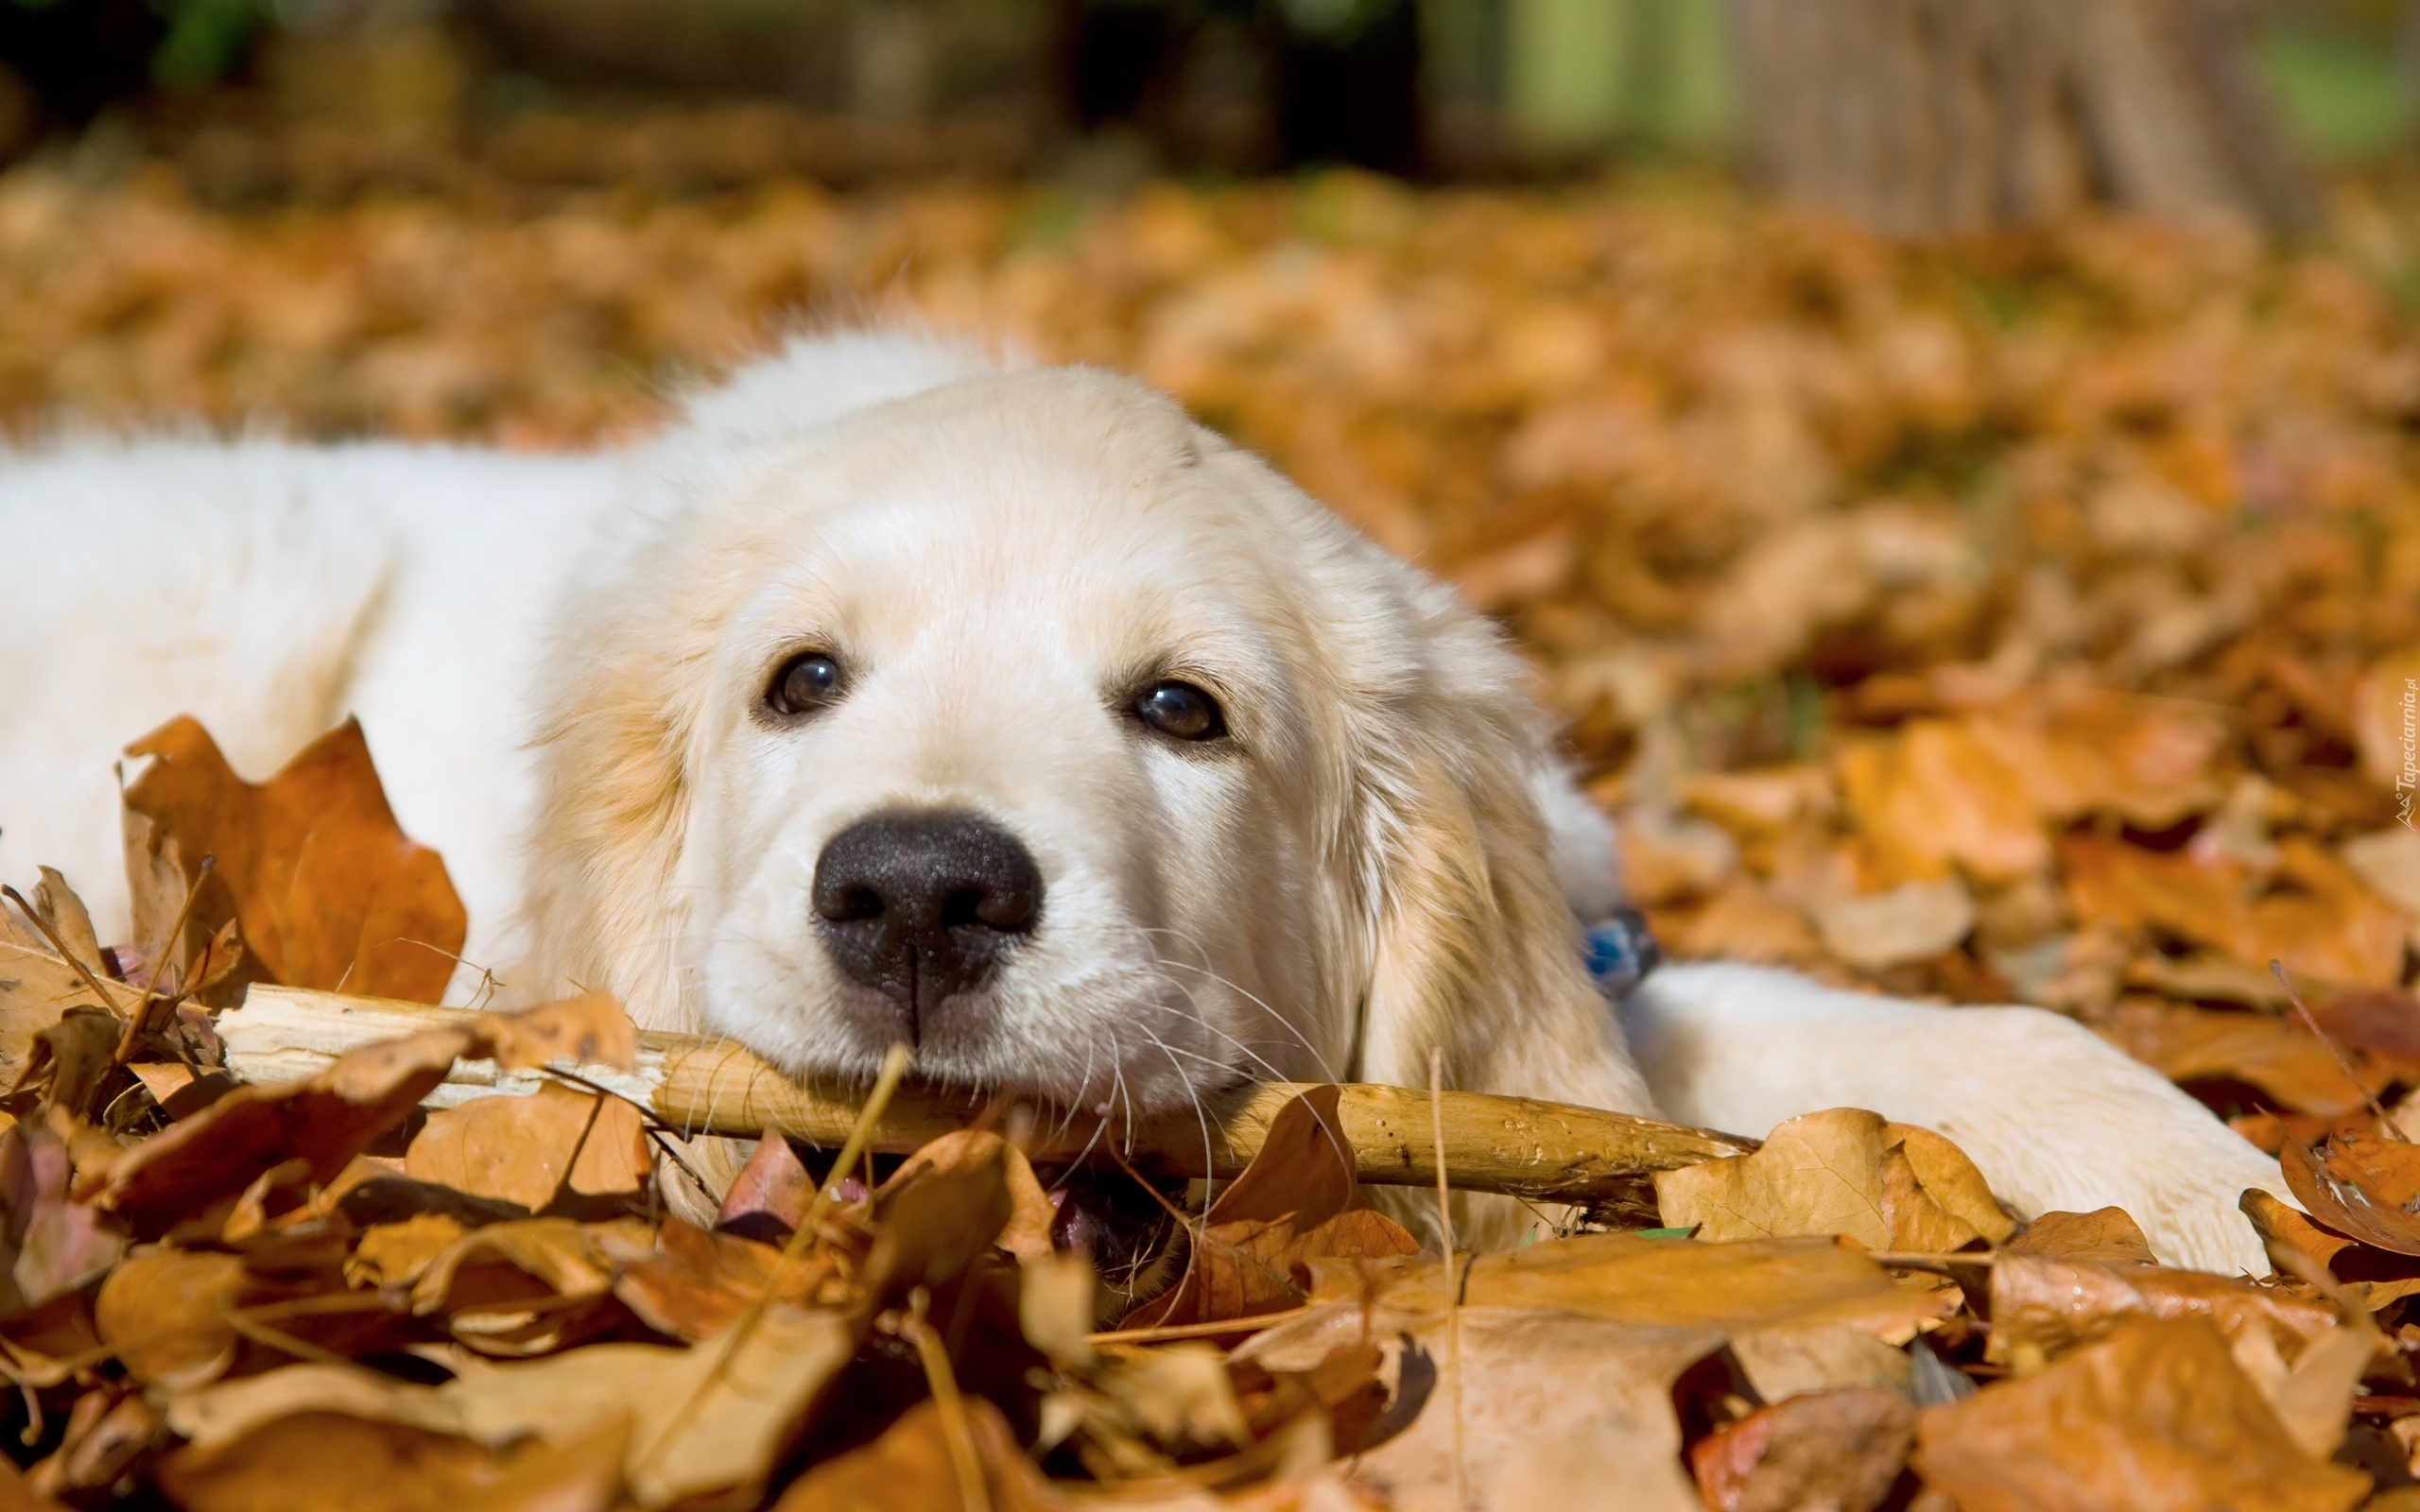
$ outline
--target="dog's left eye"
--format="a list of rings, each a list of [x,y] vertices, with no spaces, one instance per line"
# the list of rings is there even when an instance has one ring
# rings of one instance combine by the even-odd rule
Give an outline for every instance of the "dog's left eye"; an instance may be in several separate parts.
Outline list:
[[[1171,680],[1152,685],[1138,697],[1134,706],[1137,716],[1150,728],[1177,739],[1199,742],[1219,738],[1227,732],[1221,709],[1209,693],[1189,683]]]
[[[843,680],[840,666],[831,656],[817,651],[792,657],[776,671],[767,694],[767,703],[775,713],[786,715],[799,714],[830,702],[838,696]]]

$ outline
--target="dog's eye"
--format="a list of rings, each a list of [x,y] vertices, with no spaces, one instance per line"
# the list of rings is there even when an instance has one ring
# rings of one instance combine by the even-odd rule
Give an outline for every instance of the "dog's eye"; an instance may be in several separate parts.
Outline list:
[[[843,677],[838,662],[825,653],[810,652],[791,658],[776,671],[766,699],[775,713],[786,715],[799,714],[831,702],[838,693]]]
[[[1188,683],[1171,680],[1154,684],[1139,696],[1134,707],[1137,716],[1151,729],[1177,739],[1198,742],[1215,739],[1227,732],[1222,713],[1217,701],[1206,691]]]

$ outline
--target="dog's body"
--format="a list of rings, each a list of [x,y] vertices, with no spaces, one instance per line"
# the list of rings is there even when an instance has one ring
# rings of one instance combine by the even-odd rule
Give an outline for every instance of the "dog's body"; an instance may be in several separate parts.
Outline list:
[[[348,713],[360,716],[401,822],[442,852],[474,922],[467,954],[527,997],[573,983],[612,988],[648,1025],[729,1033],[790,1067],[860,1073],[904,1033],[929,1075],[1148,1110],[1249,1074],[1421,1084],[1436,1049],[1455,1085],[1657,1114],[1753,1135],[1815,1108],[1859,1105],[1949,1134],[2018,1212],[2123,1205],[2173,1263],[2262,1269],[2235,1197],[2277,1169],[2167,1082],[2071,1022],[2027,1008],[1941,1010],[1829,990],[1791,974],[1720,965],[1666,967],[1613,1013],[1582,968],[1577,929],[1619,902],[1609,830],[1573,787],[1499,634],[1270,472],[1132,384],[1091,371],[1000,369],[970,351],[907,335],[805,340],[692,404],[681,425],[631,451],[546,459],[435,447],[83,442],[26,453],[0,470],[0,540],[13,567],[12,644],[0,661],[0,877],[54,863],[93,895],[104,934],[123,937],[111,766],[123,742],[179,713],[196,713],[254,779]]]

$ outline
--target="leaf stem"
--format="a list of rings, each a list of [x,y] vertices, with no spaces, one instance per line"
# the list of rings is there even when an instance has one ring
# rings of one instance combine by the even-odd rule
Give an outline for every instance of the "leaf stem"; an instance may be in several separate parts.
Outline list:
[[[2281,961],[2273,959],[2267,964],[2284,989],[2290,1003],[2308,1028],[2328,1052],[2340,1069],[2360,1092],[2378,1121],[2384,1135],[2396,1141],[2409,1143],[2411,1140],[2390,1116],[2369,1086],[2357,1073],[2345,1054],[2322,1026],[2295,989]]]
[[[112,996],[89,969],[66,945],[50,924],[24,897],[13,885],[0,884],[0,893],[12,902],[50,943],[64,962],[73,968],[97,999],[95,1005],[116,1017],[118,1011]]]
[[[1443,1259],[1443,1297],[1445,1312],[1447,1393],[1451,1409],[1453,1463],[1457,1507],[1467,1508],[1471,1505],[1465,1456],[1459,1291],[1444,1129],[1442,1049],[1432,1049],[1429,1063],[1431,1118],[1441,1243]]]
[[[917,1349],[943,1432],[967,1512],[993,1512],[980,1457],[967,1416],[965,1403],[957,1384],[946,1350],[925,1319],[929,1297],[921,1285],[911,1294],[909,1310],[903,1330]]]

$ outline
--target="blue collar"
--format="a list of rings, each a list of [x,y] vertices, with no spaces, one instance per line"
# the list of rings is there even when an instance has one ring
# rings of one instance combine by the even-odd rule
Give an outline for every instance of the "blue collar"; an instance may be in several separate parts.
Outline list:
[[[1626,996],[1661,964],[1662,954],[1641,911],[1625,905],[1604,919],[1586,927],[1583,936],[1584,962],[1589,972],[1608,998],[1616,1001]]]

